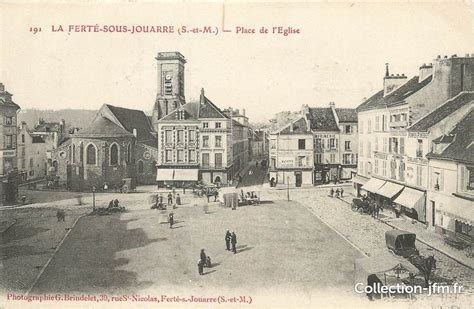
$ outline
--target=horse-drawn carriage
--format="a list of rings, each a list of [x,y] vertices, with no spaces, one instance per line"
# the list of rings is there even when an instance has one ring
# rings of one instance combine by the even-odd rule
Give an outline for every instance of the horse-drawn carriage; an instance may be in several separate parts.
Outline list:
[[[248,187],[242,188],[240,193],[239,196],[239,205],[259,205],[260,203],[260,193],[261,189],[259,187],[253,186],[255,187]]]
[[[419,255],[419,252],[415,245],[416,239],[416,234],[405,231],[399,230],[389,230],[385,234],[386,245],[390,252],[394,254],[399,256],[408,257],[414,255]]]
[[[356,212],[358,212],[361,214],[365,213],[366,214],[372,214],[373,210],[373,206],[372,208],[370,202],[368,199],[364,198],[354,198],[352,201],[351,205],[351,209]]]

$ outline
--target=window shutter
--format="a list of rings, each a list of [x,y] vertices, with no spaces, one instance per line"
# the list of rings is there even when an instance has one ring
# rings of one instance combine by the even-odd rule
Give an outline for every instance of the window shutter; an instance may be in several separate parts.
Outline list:
[[[404,145],[405,147],[404,143],[404,139],[402,136],[400,139],[400,154],[404,155],[404,150],[405,148]]]
[[[392,151],[392,142],[391,138],[388,139],[389,153],[393,152]]]
[[[440,186],[439,190],[442,191],[444,190],[444,170],[442,170],[440,174]]]

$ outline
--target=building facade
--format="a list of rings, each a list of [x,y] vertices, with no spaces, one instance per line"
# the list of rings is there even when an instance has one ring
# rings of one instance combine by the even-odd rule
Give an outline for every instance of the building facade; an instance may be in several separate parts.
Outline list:
[[[22,122],[18,128],[17,143],[18,152],[17,159],[18,173],[23,181],[39,178],[44,178],[47,174],[47,151],[53,146],[49,144],[40,136],[32,134],[25,122]]]
[[[372,195],[380,204],[393,205],[406,211],[407,215],[423,222],[426,220],[426,194],[428,181],[427,160],[425,156],[428,151],[430,136],[425,133],[410,132],[408,128],[449,100],[454,98],[462,92],[474,90],[474,56],[454,57],[438,57],[431,65],[424,65],[420,67],[419,75],[409,79],[404,75],[397,75],[389,74],[387,65],[383,89],[376,93],[357,108],[359,129],[359,161],[357,175],[353,182],[355,195],[360,195],[362,189]]]
[[[0,110],[1,118],[0,133],[2,137],[2,140],[0,144],[0,204],[2,205],[15,203],[17,198],[18,186],[19,181],[17,171],[17,114],[20,108],[12,99],[12,94],[6,91],[3,83],[0,83]]]
[[[226,184],[231,183],[236,175],[243,167],[248,160],[248,127],[230,118],[205,96],[202,89],[199,102],[189,102],[158,121],[158,146],[159,152],[157,164],[157,180],[159,185],[173,184],[178,185],[197,182]]]
[[[474,134],[474,110],[471,102],[471,111],[459,121],[453,122],[455,125],[454,129],[432,141],[432,149],[427,156],[429,163],[429,180],[427,196],[427,225],[431,230],[471,244],[474,237]]]
[[[308,127],[307,119],[303,116],[278,130],[270,134],[269,166],[270,182],[277,184],[284,184],[299,187],[303,185],[312,185],[314,182],[314,161],[313,136]]]

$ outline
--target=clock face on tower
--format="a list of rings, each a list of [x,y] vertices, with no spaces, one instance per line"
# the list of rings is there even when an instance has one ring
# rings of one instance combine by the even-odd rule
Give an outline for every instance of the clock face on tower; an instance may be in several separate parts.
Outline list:
[[[165,80],[169,81],[170,79],[171,81],[172,76],[170,74],[166,74],[165,76]]]

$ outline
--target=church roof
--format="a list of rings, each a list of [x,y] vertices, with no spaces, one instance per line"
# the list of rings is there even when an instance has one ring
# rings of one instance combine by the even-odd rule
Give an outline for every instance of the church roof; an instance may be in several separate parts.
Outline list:
[[[88,126],[77,133],[73,136],[82,137],[116,137],[133,136],[133,134],[124,129],[110,120],[104,117],[99,117]]]
[[[133,134],[133,130],[136,129],[137,133],[137,141],[140,142],[155,139],[151,133],[153,130],[148,118],[144,112],[139,110],[129,109],[106,104],[106,107],[113,113],[116,118],[120,123],[129,133]]]

